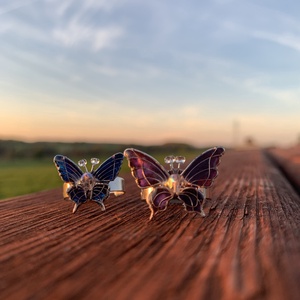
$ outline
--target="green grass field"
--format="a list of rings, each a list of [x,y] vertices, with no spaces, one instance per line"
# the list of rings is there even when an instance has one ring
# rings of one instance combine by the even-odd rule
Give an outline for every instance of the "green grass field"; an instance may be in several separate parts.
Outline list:
[[[23,160],[5,161],[0,161],[0,199],[4,199],[26,194],[32,193],[45,190],[49,190],[58,187],[62,187],[63,182],[59,176],[55,166],[53,163],[52,158],[48,161],[42,160]],[[78,162],[75,159],[74,162]],[[123,169],[127,169],[125,166]],[[88,168],[90,167],[88,164]]]
[[[60,186],[62,182],[57,173],[56,169],[51,160],[50,162],[44,161],[33,161],[21,160],[23,161],[4,162],[0,162],[0,199],[3,199],[12,197],[31,193],[43,190],[51,189]]]
[[[0,199],[4,199],[36,192],[45,190],[49,190],[58,187],[62,187],[62,181],[52,161],[52,157],[48,160],[22,160],[4,161],[0,161]],[[168,168],[164,163],[164,158],[166,154],[162,153],[154,156],[156,159],[167,168]],[[121,170],[120,175],[129,171],[127,160],[125,159]],[[196,153],[184,153],[188,160],[193,159],[196,155]],[[100,158],[102,163],[107,157],[103,159]],[[78,162],[75,158],[73,162]],[[88,164],[88,170],[90,167]]]

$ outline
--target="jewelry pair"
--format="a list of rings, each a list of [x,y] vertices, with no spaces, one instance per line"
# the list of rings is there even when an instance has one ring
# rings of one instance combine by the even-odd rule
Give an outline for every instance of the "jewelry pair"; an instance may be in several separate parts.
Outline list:
[[[94,169],[95,166],[101,162],[96,158],[91,159],[92,168],[88,172],[87,165],[87,161],[83,159],[76,164],[64,155],[55,155],[54,162],[60,176],[64,182],[63,187],[63,198],[72,200],[74,204],[73,212],[74,214],[79,206],[89,200],[96,202],[104,212],[105,209],[104,202],[112,192],[116,197],[125,193],[124,184],[124,179],[118,176],[120,170],[125,156],[137,185],[141,190],[141,199],[146,201],[151,212],[150,221],[157,212],[166,210],[169,203],[181,203],[184,207],[186,211],[198,213],[205,217],[203,209],[203,203],[206,196],[206,189],[212,186],[214,180],[218,174],[218,167],[221,157],[226,150],[222,147],[214,147],[204,152],[196,158],[183,170],[179,167],[185,162],[184,156],[167,156],[164,162],[170,165],[170,169],[166,170],[155,158],[139,150],[131,148],[126,149],[124,153],[116,153],[103,162],[98,168]],[[84,172],[79,168],[84,168]]]

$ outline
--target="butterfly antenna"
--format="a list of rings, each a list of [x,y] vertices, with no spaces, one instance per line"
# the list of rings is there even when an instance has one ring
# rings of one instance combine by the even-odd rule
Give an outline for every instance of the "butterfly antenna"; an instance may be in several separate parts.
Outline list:
[[[164,158],[165,163],[169,164],[170,165],[170,169],[173,170],[174,166],[173,168],[173,164],[175,161],[175,157],[171,155],[172,156],[168,156]]]
[[[178,169],[180,169],[180,164],[184,164],[186,160],[187,159],[183,156],[177,156],[175,159],[175,161],[178,165]]]
[[[87,163],[86,159],[81,159],[78,163],[78,164],[80,167],[84,167],[86,171],[87,172],[88,172],[87,167],[86,168]]]
[[[91,162],[92,166],[91,169],[91,173],[92,173],[94,166],[100,163],[100,159],[96,158],[91,158]]]

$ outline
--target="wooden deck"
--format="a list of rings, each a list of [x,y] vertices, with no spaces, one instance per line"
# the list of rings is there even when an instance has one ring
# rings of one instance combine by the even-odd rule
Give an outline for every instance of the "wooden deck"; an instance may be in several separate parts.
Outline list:
[[[300,201],[299,196],[276,164],[261,151],[226,152],[222,159],[219,176],[212,191],[212,199],[206,201],[205,210],[207,216],[203,218],[188,214],[180,206],[170,206],[168,210],[157,215],[150,223],[147,204],[139,199],[139,191],[130,175],[126,173],[126,194],[118,198],[113,196],[106,201],[107,212],[103,212],[93,203],[84,204],[74,216],[72,212],[72,203],[62,200],[61,189],[52,190],[24,196],[0,202],[0,299],[175,299],[281,299],[299,299],[300,291]]]

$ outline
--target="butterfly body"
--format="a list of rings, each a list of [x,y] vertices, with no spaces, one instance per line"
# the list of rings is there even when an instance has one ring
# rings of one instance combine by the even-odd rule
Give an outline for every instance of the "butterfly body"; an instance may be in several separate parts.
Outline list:
[[[163,167],[151,156],[139,150],[131,148],[125,150],[124,154],[127,158],[132,174],[135,179],[137,184],[141,189],[141,197],[146,200],[151,212],[150,219],[159,211],[165,210],[170,202],[174,202],[174,199],[182,203],[186,210],[190,212],[195,212],[204,215],[202,205],[206,194],[202,191],[211,186],[218,173],[217,168],[221,157],[224,153],[225,149],[221,147],[215,147],[208,150],[196,158],[182,171],[179,165],[185,161],[185,157],[176,157],[170,156],[165,158],[165,162],[170,163],[170,170],[168,171]],[[178,167],[174,167],[174,163],[178,163]]]
[[[61,155],[56,155],[54,158],[54,164],[56,165],[58,172],[64,183],[64,198],[69,199],[75,202],[73,212],[75,212],[79,206],[89,200],[93,201],[100,205],[101,209],[105,211],[104,200],[107,199],[110,193],[110,183],[115,180],[120,170],[123,159],[123,153],[117,153],[103,162],[96,170],[92,170],[94,166],[99,163],[99,159],[91,158],[92,168],[90,172],[86,169],[86,160],[79,161],[79,166],[84,167],[86,172],[84,172],[71,160],[65,156]]]
[[[76,187],[81,187],[83,190],[87,199],[91,199],[92,193],[92,191],[96,183],[96,179],[91,173],[87,172],[81,176],[81,177],[79,181],[75,183]]]
[[[165,182],[164,186],[169,189],[170,193],[172,194],[173,198],[177,198],[179,195],[182,189],[183,188],[188,185],[188,184],[180,174],[181,173],[173,173],[173,175],[171,171],[171,173],[168,178],[169,179]]]

